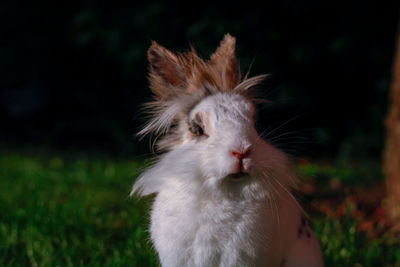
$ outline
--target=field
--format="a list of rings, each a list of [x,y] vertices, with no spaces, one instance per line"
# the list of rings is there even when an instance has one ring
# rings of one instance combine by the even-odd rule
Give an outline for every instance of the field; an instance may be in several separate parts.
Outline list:
[[[58,156],[12,153],[0,154],[0,266],[158,266],[157,256],[152,248],[147,230],[149,222],[149,209],[152,199],[148,198],[140,200],[128,197],[130,188],[134,180],[144,165],[144,160],[115,159],[105,156]],[[313,218],[313,226],[321,242],[327,266],[400,266],[400,238],[390,231],[383,211],[380,207],[382,196],[382,176],[379,166],[369,165],[365,167],[333,166],[321,163],[315,164],[302,160],[296,165],[304,181],[300,198]]]

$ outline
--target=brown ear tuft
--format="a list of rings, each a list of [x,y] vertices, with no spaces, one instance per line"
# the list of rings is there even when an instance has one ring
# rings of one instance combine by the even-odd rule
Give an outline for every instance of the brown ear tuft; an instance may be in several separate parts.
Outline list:
[[[167,91],[171,86],[176,87],[180,87],[184,86],[185,82],[185,77],[183,69],[179,62],[178,57],[173,53],[167,49],[160,45],[154,41],[152,41],[152,44],[148,50],[147,54],[150,65],[150,84],[153,91],[158,97],[165,98],[166,95],[170,95],[172,93]]]
[[[215,65],[220,72],[223,77],[222,78],[227,88],[225,89],[232,89],[238,84],[239,84],[241,79],[240,66],[235,54],[236,39],[228,33],[224,37],[224,39],[220,42],[220,46],[217,49],[214,54],[212,54],[210,59],[210,63]]]

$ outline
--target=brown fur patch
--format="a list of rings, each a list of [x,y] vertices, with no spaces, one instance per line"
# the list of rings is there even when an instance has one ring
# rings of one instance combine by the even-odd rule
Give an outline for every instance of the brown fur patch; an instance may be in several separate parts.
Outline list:
[[[220,44],[215,53],[211,57],[210,63],[214,65],[219,69],[222,70],[222,81],[225,83],[223,87],[233,89],[237,85],[238,85],[241,79],[240,65],[235,55],[235,49],[236,39],[229,34],[226,34]]]
[[[211,123],[209,116],[205,113],[203,113],[202,116],[202,120],[206,130],[206,132],[209,136],[210,135],[212,134],[212,130]]]
[[[154,41],[152,45],[148,51],[148,59],[151,64],[151,68],[152,68],[151,72],[158,75],[168,83],[175,86],[182,86],[185,79],[183,71],[179,65],[176,56],[166,49],[160,46]]]
[[[241,77],[240,70],[240,66],[235,55],[235,38],[227,34],[222,41],[220,45],[209,61],[205,61],[198,56],[193,47],[189,52],[179,53],[174,53],[165,48],[153,41],[151,46],[148,51],[148,59],[150,63],[150,75],[149,73],[150,86],[155,95],[156,100],[165,101],[183,93],[191,94],[195,94],[202,90],[205,95],[209,94],[210,86],[215,90],[223,92],[233,90],[240,82]]]
[[[184,119],[177,121],[177,122],[172,128],[171,126],[169,130],[157,143],[157,150],[161,151],[163,150],[167,150],[173,147],[183,143],[184,139],[184,135],[187,130],[188,126]]]
[[[188,132],[187,117],[191,109],[202,99],[207,96],[222,92],[230,92],[240,94],[251,100],[256,101],[252,95],[251,89],[260,83],[265,78],[265,74],[250,78],[245,77],[242,82],[241,77],[240,66],[235,54],[235,38],[228,34],[226,34],[215,52],[211,55],[210,60],[204,60],[199,57],[193,47],[188,52],[174,53],[153,41],[148,51],[149,69],[149,77],[150,87],[154,95],[154,101],[147,103],[145,107],[150,112],[151,118],[150,122],[137,134],[143,136],[150,133],[155,134],[156,138],[161,137],[161,140],[157,142],[157,148],[163,150],[171,147],[183,142],[185,133]],[[202,121],[208,132],[211,130],[211,124],[207,115],[202,115]],[[172,125],[178,125],[176,128]]]

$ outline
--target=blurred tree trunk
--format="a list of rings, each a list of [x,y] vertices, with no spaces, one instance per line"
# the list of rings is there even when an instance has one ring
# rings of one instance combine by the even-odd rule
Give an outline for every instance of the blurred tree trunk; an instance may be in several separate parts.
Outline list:
[[[390,106],[388,115],[385,121],[387,132],[384,154],[384,170],[386,178],[387,202],[387,210],[391,220],[394,222],[396,228],[400,230],[400,24],[399,22],[397,32],[397,45],[392,68],[392,77],[389,100],[390,100]]]

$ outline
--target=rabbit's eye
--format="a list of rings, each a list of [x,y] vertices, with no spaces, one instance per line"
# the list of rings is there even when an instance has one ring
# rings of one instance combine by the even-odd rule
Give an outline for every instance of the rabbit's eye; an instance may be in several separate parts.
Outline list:
[[[195,136],[198,137],[206,137],[210,136],[206,133],[205,129],[206,130],[204,122],[205,119],[207,123],[207,116],[198,112],[199,113],[196,113],[193,119],[188,122],[189,127],[189,131]]]
[[[189,127],[189,131],[196,136],[202,136],[204,135],[204,131],[202,127],[198,124],[194,122],[192,122]]]

